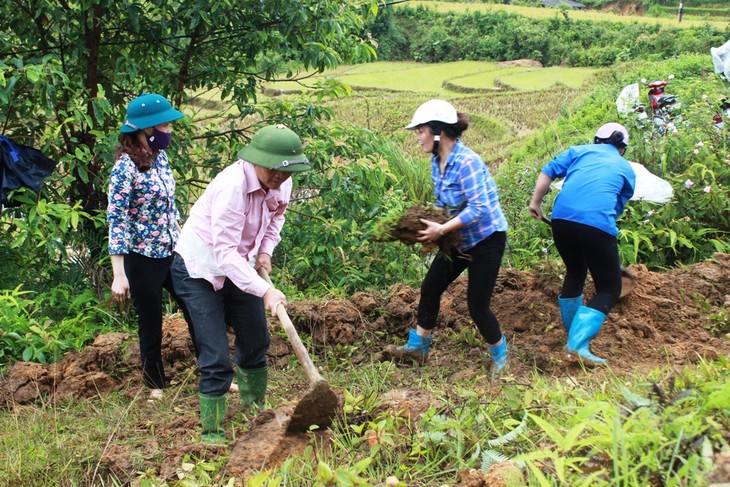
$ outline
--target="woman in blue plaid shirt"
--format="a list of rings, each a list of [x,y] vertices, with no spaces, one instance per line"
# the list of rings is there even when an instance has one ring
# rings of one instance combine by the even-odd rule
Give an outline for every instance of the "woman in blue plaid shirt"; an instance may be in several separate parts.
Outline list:
[[[465,269],[469,268],[467,295],[468,310],[480,333],[488,343],[492,360],[491,369],[492,379],[503,372],[507,364],[507,344],[497,319],[489,307],[506,243],[507,222],[499,202],[497,186],[482,158],[462,143],[459,137],[469,126],[469,118],[444,100],[430,100],[417,109],[407,129],[416,131],[418,141],[423,151],[431,154],[432,178],[437,207],[442,208],[450,218],[445,224],[421,219],[426,228],[420,231],[422,242],[435,242],[449,232],[460,232],[461,246],[447,254],[439,253],[431,265],[421,287],[416,328],[410,330],[407,343],[399,347],[387,347],[393,357],[407,356],[424,361],[428,355],[440,307],[440,299],[445,290]]]

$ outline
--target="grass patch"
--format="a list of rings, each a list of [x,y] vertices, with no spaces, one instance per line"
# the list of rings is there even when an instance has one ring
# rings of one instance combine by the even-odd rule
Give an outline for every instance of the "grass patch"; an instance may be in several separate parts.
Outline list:
[[[572,88],[578,89],[582,87],[586,81],[592,78],[600,70],[593,68],[576,68],[550,67],[548,68],[525,70],[517,70],[498,75],[497,81],[502,84],[507,85],[518,90],[541,90],[549,88],[559,84]],[[467,78],[461,82],[466,84],[472,81],[474,78]]]
[[[389,476],[395,476],[406,485],[454,485],[460,473],[472,469],[486,471],[501,458],[513,463],[524,485],[645,485],[648,478],[663,478],[672,485],[700,485],[713,467],[712,456],[728,441],[728,414],[720,399],[726,390],[727,361],[701,362],[680,370],[670,367],[625,377],[616,377],[607,372],[548,377],[535,372],[527,382],[508,380],[494,388],[485,377],[486,367],[475,363],[466,375],[460,363],[404,369],[387,362],[364,362],[352,369],[346,349],[329,355],[325,372],[332,385],[345,391],[344,415],[333,427],[329,449],[316,444],[272,469],[250,472],[249,485],[380,485]],[[204,449],[199,446],[194,383],[181,383],[169,388],[163,401],[150,405],[138,397],[118,393],[59,405],[49,403],[16,407],[0,411],[1,443],[0,484],[16,486],[87,485],[231,485],[225,467],[230,449]],[[276,407],[289,400],[304,379],[298,365],[294,363],[272,368],[270,406]],[[184,419],[191,424],[185,434],[168,435],[166,428]],[[250,418],[236,414],[227,426],[246,429]],[[336,472],[338,478],[360,479],[351,483],[326,483],[327,477]],[[172,456],[169,451],[190,452],[184,456]],[[237,403],[232,396],[229,407]]]
[[[460,87],[477,88],[494,88],[496,79],[517,73],[532,73],[533,68],[478,61],[461,61],[445,63],[430,64],[411,62],[390,62],[386,61],[343,67],[300,81],[284,81],[266,84],[266,89],[270,92],[294,93],[313,88],[316,81],[325,77],[337,79],[351,86],[355,92],[373,90],[424,93],[432,97],[456,97],[468,95]],[[522,83],[518,89],[532,90],[549,88],[557,83],[576,88],[588,77],[597,70],[589,68],[547,68],[549,76],[547,80],[532,84]],[[541,70],[539,76],[529,75],[538,78],[544,77]],[[455,89],[448,89],[449,84],[453,85]]]

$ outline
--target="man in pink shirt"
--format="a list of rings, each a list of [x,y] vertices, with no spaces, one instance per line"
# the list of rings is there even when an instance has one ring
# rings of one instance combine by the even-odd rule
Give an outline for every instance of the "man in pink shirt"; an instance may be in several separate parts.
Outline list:
[[[279,303],[287,304],[285,295],[258,275],[257,270],[262,267],[271,273],[271,256],[279,241],[292,189],[291,174],[312,168],[303,152],[300,138],[283,124],[261,128],[252,138],[250,144],[238,153],[239,159],[218,174],[192,208],[176,246],[172,269],[173,283],[178,296],[186,303],[195,329],[200,374],[199,393],[203,441],[220,442],[225,440],[222,422],[225,415],[226,395],[234,376],[234,368],[230,361],[227,326],[231,326],[235,336],[235,373],[243,406],[263,404],[268,380],[266,353],[271,342],[264,310],[274,313]]]

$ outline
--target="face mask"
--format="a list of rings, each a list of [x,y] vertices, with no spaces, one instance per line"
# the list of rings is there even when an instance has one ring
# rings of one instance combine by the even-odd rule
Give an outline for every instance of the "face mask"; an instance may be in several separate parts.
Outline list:
[[[163,132],[155,128],[153,134],[149,135],[145,134],[146,139],[149,147],[153,150],[162,150],[166,148],[170,144],[172,135],[167,132]]]

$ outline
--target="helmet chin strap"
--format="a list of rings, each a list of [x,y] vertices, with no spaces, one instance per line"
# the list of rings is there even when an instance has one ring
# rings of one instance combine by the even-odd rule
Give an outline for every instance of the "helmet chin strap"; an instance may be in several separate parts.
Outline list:
[[[435,130],[434,131],[434,136],[432,152],[433,156],[437,158],[439,157],[440,135],[441,130],[437,129]]]

